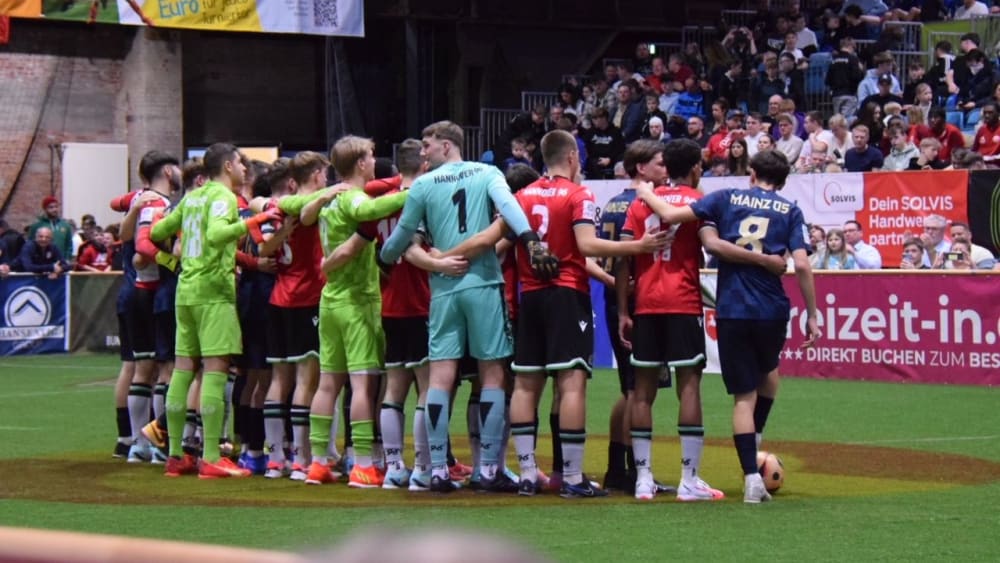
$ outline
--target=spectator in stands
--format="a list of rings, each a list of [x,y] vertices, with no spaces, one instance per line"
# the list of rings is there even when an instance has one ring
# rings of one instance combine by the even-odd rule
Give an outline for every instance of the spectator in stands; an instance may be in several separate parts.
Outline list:
[[[667,70],[665,91],[673,90],[673,92],[679,94],[686,90],[686,83],[687,79],[695,77],[696,73],[690,63],[683,54],[677,53],[673,53],[668,58],[668,63]],[[697,47],[697,43],[695,46],[694,52],[700,57],[700,52]]]
[[[845,242],[845,234],[841,229],[833,228],[826,233],[824,250],[814,254],[811,261],[813,268],[820,270],[849,270],[858,269],[854,256],[848,251]]]
[[[805,14],[800,13],[795,16],[793,23],[793,29],[797,35],[797,39],[796,46],[802,50],[804,56],[808,57],[819,49],[819,44],[815,32],[808,28]]]
[[[494,156],[493,162],[502,165],[511,155],[511,146],[514,139],[521,138],[536,144],[546,132],[546,119],[549,109],[543,104],[538,104],[529,112],[520,114],[514,117],[500,136],[493,148]]]
[[[987,168],[982,155],[969,149],[961,148],[952,151],[951,158],[951,168],[958,170],[983,170]]]
[[[946,112],[943,107],[934,106],[929,113],[929,126],[932,133],[938,140],[941,145],[938,156],[942,160],[949,161],[952,151],[957,148],[961,148],[965,146],[965,140],[960,130],[954,125],[947,123],[946,116]]]
[[[747,79],[743,75],[743,63],[739,60],[733,60],[728,63],[728,69],[720,78],[714,89],[719,98],[724,98],[729,101],[734,108],[748,103],[749,95]]]
[[[920,84],[926,84],[926,72],[923,63],[915,60],[910,62],[907,72],[908,76],[906,84],[901,95],[906,105],[917,103],[916,101],[917,95],[917,90]]]
[[[747,143],[743,138],[733,140],[728,149],[727,162],[727,176],[749,176],[749,164],[748,147]]]
[[[844,21],[838,14],[834,14],[826,13],[822,20],[822,28],[823,32],[820,39],[820,50],[832,52],[838,49],[842,39],[848,37],[843,29]]]
[[[897,78],[891,74],[894,62],[891,52],[879,52],[873,58],[873,63],[875,68],[868,70],[865,76],[858,85],[857,96],[858,100],[862,101],[866,99],[870,96],[879,92],[878,82],[881,76],[889,75],[891,82],[889,93],[898,95],[902,93],[900,85]]]
[[[686,90],[677,97],[674,108],[674,113],[686,119],[696,115],[704,121],[704,96],[699,81],[692,77],[685,81]]]
[[[18,230],[12,229],[6,220],[0,218],[0,242],[7,251],[7,263],[8,265],[16,259],[25,243],[25,238]]]
[[[583,112],[579,115],[579,119],[580,126],[584,129],[591,129],[591,124],[590,117],[594,109],[598,107],[594,84],[589,82],[583,86],[581,90],[581,99],[583,103]]]
[[[796,121],[796,126],[795,135],[804,140],[807,136],[805,128],[805,117],[803,113],[797,110],[795,102],[790,98],[784,98],[781,102],[779,106],[781,113],[787,113],[793,116]]]
[[[618,107],[613,119],[613,125],[620,130],[625,143],[628,144],[638,139],[641,135],[645,108],[642,100],[637,97],[638,84],[633,80],[627,80],[618,86]]]
[[[727,160],[722,158],[716,158],[711,160],[703,176],[706,177],[726,177],[728,174],[728,169]]]
[[[837,163],[842,166],[844,161],[844,155],[846,155],[847,151],[853,148],[853,140],[849,130],[846,118],[842,115],[838,114],[834,114],[828,121],[832,137],[830,150],[830,154],[835,157]]]
[[[869,40],[873,37],[871,31],[861,8],[857,6],[846,6],[841,14],[842,18],[841,27],[843,35],[851,37],[857,40]]]
[[[809,242],[812,254],[820,252],[825,248],[825,240],[826,234],[824,228],[817,224],[811,224],[808,229],[809,233]]]
[[[104,229],[103,240],[109,255],[109,261],[111,271],[119,271],[123,270],[121,246],[121,242],[118,237],[119,229],[119,224],[113,224]]]
[[[806,141],[814,143],[821,142],[827,146],[827,155],[832,155],[832,151],[833,133],[823,128],[823,119],[822,114],[818,111],[810,111],[805,114],[804,118],[807,137]]]
[[[955,20],[964,20],[971,19],[974,17],[979,17],[988,16],[990,13],[989,7],[984,3],[976,0],[962,0],[962,3],[955,10],[953,18]]]
[[[846,153],[844,169],[849,172],[869,172],[873,170],[882,168],[884,163],[884,158],[881,150],[869,145],[869,138],[870,134],[869,129],[866,125],[859,123],[853,126],[851,130],[854,144],[853,148]]]
[[[532,162],[529,154],[527,150],[527,139],[523,138],[516,138],[511,141],[511,156],[503,161],[501,169],[505,172],[513,166],[517,164],[523,164],[528,166],[532,166]]]
[[[585,139],[587,151],[589,157],[586,172],[588,179],[610,179],[614,177],[613,170],[614,164],[622,159],[625,149],[625,144],[619,129],[610,124],[608,113],[604,108],[597,108],[592,117],[593,127],[587,134]]]
[[[15,266],[12,270],[38,274],[47,273],[50,279],[54,279],[62,273],[68,270],[70,266],[63,256],[60,250],[53,242],[53,232],[49,227],[43,226],[35,230],[34,239],[26,243],[22,249]]]
[[[818,173],[822,173],[826,171],[831,158],[828,154],[829,147],[828,143],[820,140],[806,140],[803,146],[803,150],[798,160],[794,165],[794,172],[798,174]]]
[[[950,166],[949,162],[939,159],[939,152],[942,144],[934,137],[928,137],[919,141],[919,154],[917,158],[912,158],[907,170],[939,170],[946,169]]]
[[[658,118],[661,123],[661,133],[663,126],[667,121],[667,114],[659,108],[660,96],[654,93],[649,93],[644,96],[645,102],[645,113],[641,130],[641,138],[651,137],[649,123],[652,118]]]
[[[976,131],[972,146],[972,150],[982,155],[985,162],[993,167],[997,167],[1000,162],[1000,112],[998,112],[998,104],[994,102],[988,102],[982,108],[982,123]]]
[[[775,18],[773,28],[767,37],[766,44],[766,48],[779,54],[784,48],[786,35],[790,30],[787,18],[784,14],[778,14]]]
[[[973,261],[970,254],[970,245],[963,242],[957,242],[952,244],[950,248],[946,253],[939,255],[938,259],[940,263],[933,266],[935,268],[960,271],[961,270],[973,270],[978,269],[976,264]]]
[[[644,75],[650,74],[652,66],[652,57],[648,43],[638,43],[635,48],[634,55],[633,65],[635,72]]]
[[[588,160],[588,155],[585,143],[581,137],[576,115],[568,112],[557,124],[557,129],[570,133],[576,141],[581,171],[586,169],[586,165]]]
[[[863,15],[870,21],[877,24],[882,16],[888,12],[888,6],[881,0],[845,0],[842,11],[845,15],[853,6],[857,6]]]
[[[939,214],[931,214],[923,218],[923,232],[919,235],[925,249],[924,258],[924,264],[932,267],[939,262],[940,255],[948,251],[951,245],[950,241],[945,238],[945,234],[947,225],[947,220]]]
[[[767,125],[768,134],[773,138],[779,137],[777,117],[782,113],[781,108],[781,104],[784,99],[780,94],[774,94],[768,100],[766,116],[763,116],[763,120]]]
[[[793,30],[789,30],[785,35],[784,45],[778,57],[787,53],[792,56],[794,63],[806,57],[801,50],[797,47],[798,40],[798,36],[797,32]]]
[[[758,141],[757,152],[761,152],[775,149],[774,140],[768,135],[762,135]]]
[[[711,136],[704,151],[704,158],[707,162],[717,158],[727,158],[729,147],[735,139],[742,139],[745,132],[743,129],[743,112],[738,109],[734,109],[727,112],[724,126]]]
[[[111,268],[111,260],[113,256],[110,246],[113,242],[113,238],[110,234],[98,230],[91,239],[82,245],[76,267],[78,271],[100,272],[107,271]]]
[[[768,134],[764,132],[760,113],[756,112],[750,112],[746,119],[746,132],[743,138],[746,142],[748,153],[748,157],[751,158],[757,153],[759,140]]]
[[[750,106],[752,109],[762,113],[769,113],[770,102],[776,96],[780,98],[785,90],[786,85],[785,80],[781,77],[778,63],[775,61],[766,63],[764,74],[759,74],[754,80],[750,96]],[[775,116],[778,110],[777,102],[774,107]]]
[[[38,229],[46,226],[50,232],[49,242],[57,248],[61,256],[69,260],[72,256],[72,238],[75,230],[69,222],[60,216],[60,205],[58,199],[52,196],[48,196],[42,199],[43,214],[38,216],[38,220],[29,227],[27,235],[27,240],[35,240]]]
[[[630,179],[624,167],[624,163],[621,161],[615,163],[613,170],[614,170],[614,179]]]
[[[617,92],[620,86],[628,80],[634,80],[637,85],[645,80],[644,76],[634,71],[633,65],[631,61],[619,61],[616,66],[618,80],[610,87]],[[634,90],[638,91],[638,87],[634,87]]]
[[[609,88],[610,89],[618,80],[618,74],[617,65],[614,63],[610,62],[604,66],[604,78]]]
[[[595,107],[601,107],[607,110],[609,114],[613,114],[617,109],[617,93],[609,89],[609,82],[603,78],[599,78],[593,83],[594,89],[594,95]]]
[[[663,122],[659,117],[654,116],[650,118],[647,124],[648,128],[647,134],[644,138],[660,141],[665,144],[672,138],[665,132]]]
[[[732,26],[722,42],[723,46],[727,49],[732,59],[739,61],[743,64],[743,69],[749,71],[757,54],[757,49],[753,34],[748,28]]]
[[[731,106],[726,98],[717,98],[711,105],[711,116],[712,122],[710,131],[713,134],[726,129],[726,125],[725,118]]]
[[[877,146],[884,156],[887,156],[891,151],[892,147],[890,131],[893,127],[905,128],[905,122],[901,115],[889,115],[884,120],[885,126],[883,129],[882,137],[878,143],[871,141],[872,146]],[[888,110],[892,109],[897,111],[900,106],[894,103],[891,103],[886,106]]]
[[[889,130],[891,145],[890,153],[885,158],[882,170],[887,171],[897,171],[908,170],[911,160],[919,157],[919,150],[909,141],[909,133],[905,128],[898,126],[893,126]]]
[[[877,104],[883,116],[885,113],[885,107],[887,103],[894,102],[901,105],[903,104],[903,98],[891,92],[894,77],[890,74],[883,74],[877,78],[877,92],[866,98],[861,101],[862,108],[870,103]]]
[[[710,137],[705,130],[704,120],[699,116],[693,116],[688,118],[687,123],[687,137],[699,144],[700,147],[705,148],[709,141]]]
[[[577,88],[572,85],[564,82],[560,87],[558,91],[559,98],[558,105],[563,109],[564,113],[572,113],[578,116],[582,116],[584,111],[584,103]]]
[[[862,105],[854,125],[863,124],[867,126],[870,134],[870,139],[874,139],[876,143],[880,141],[882,137],[884,129],[883,114],[881,108],[877,103],[871,102]]]
[[[922,242],[917,238],[910,238],[904,242],[903,252],[899,268],[904,270],[923,269],[929,269],[924,265],[922,261],[924,250]]]
[[[647,87],[654,93],[658,95],[662,95],[673,90],[668,74],[667,67],[664,61],[663,57],[657,56],[652,59],[651,72],[645,78]]]
[[[858,221],[850,220],[845,222],[843,229],[844,237],[847,244],[847,251],[854,259],[859,269],[880,269],[882,265],[881,255],[877,249],[863,240],[863,234],[861,225]]]
[[[914,99],[909,101],[913,104],[910,109],[917,108],[920,112],[920,120],[908,119],[910,125],[927,125],[929,112],[933,104],[933,90],[931,85],[926,82],[922,82],[916,85]]]
[[[853,117],[857,110],[858,102],[857,93],[859,84],[865,76],[865,71],[855,52],[855,40],[850,37],[842,37],[839,43],[839,48],[832,56],[832,61],[827,73],[825,80],[826,85],[831,89],[833,106],[833,112],[842,115],[847,118]]]
[[[795,134],[796,126],[796,120],[793,115],[786,113],[781,113],[777,119],[780,135],[775,144],[775,148],[786,156],[789,163],[794,163],[798,158],[802,149],[803,144],[803,140]]]
[[[957,96],[957,108],[968,111],[976,107],[977,101],[989,98],[994,87],[995,81],[992,70],[986,69],[986,58],[985,53],[978,49],[974,49],[966,55],[967,73],[961,73],[960,78],[956,77],[956,83],[959,88]]]
[[[984,247],[977,245],[972,242],[972,236],[970,228],[967,223],[956,221],[952,221],[949,227],[949,234],[952,241],[952,249],[954,249],[954,245],[960,243],[969,245],[969,250],[971,261],[977,269],[989,270],[997,268],[997,262],[991,252]]]
[[[951,64],[951,73],[944,72],[944,79],[947,89],[941,96],[946,96],[960,93],[962,85],[968,82],[968,76],[971,72],[969,64],[970,60],[969,55],[974,51],[981,51],[981,46],[982,42],[980,37],[977,33],[971,32],[961,36],[959,45],[962,54],[955,57]],[[995,68],[992,63],[988,59],[984,61],[984,70],[992,77]]]
[[[84,214],[81,218],[80,226],[75,231],[72,238],[72,256],[79,256],[79,247],[92,237],[90,231],[96,226],[96,222],[94,216],[90,214]]]
[[[792,54],[786,51],[779,56],[779,64],[780,76],[784,83],[782,94],[785,99],[792,99],[797,107],[805,107],[804,82],[804,75],[803,71],[796,67],[796,60]]]

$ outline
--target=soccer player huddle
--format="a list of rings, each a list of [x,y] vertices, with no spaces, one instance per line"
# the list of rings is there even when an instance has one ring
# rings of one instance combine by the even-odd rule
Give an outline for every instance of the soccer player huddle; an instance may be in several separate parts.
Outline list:
[[[601,497],[614,488],[646,501],[668,491],[685,501],[717,500],[724,496],[698,476],[704,441],[699,380],[705,360],[699,275],[705,249],[719,260],[718,326],[723,377],[734,402],[734,442],[745,476],[744,501],[770,500],[756,466],[757,446],[777,390],[777,359],[784,342],[789,308],[780,280],[790,253],[809,313],[807,346],[818,336],[804,222],[799,208],[777,195],[790,168],[780,153],[762,153],[754,159],[751,191],[726,190],[703,197],[697,188],[701,173],[701,148],[688,140],[632,143],[624,157],[633,184],[598,217],[594,195],[581,184],[576,140],[567,132],[551,131],[540,141],[546,176],[518,166],[505,177],[493,166],[462,160],[463,130],[446,120],[424,128],[421,141],[407,139],[397,150],[398,175],[377,179],[373,142],[350,135],[335,142],[329,158],[309,151],[271,165],[248,164],[234,145],[212,144],[199,164],[186,164],[154,150],[139,164],[144,187],[111,203],[126,215],[123,225],[126,277],[119,300],[123,366],[116,392],[119,438],[116,454],[133,462],[164,462],[167,476],[289,478],[318,486],[346,477],[348,486],[446,493],[462,488],[530,496],[551,487],[567,498]],[[591,275],[608,284],[622,395],[612,412],[612,434],[604,489],[584,475],[586,392],[594,346]],[[658,388],[671,384],[675,372],[683,474],[676,489],[655,482],[651,469],[652,407]],[[472,468],[456,462],[451,454],[450,415],[458,381],[473,374],[468,416]],[[547,476],[536,463],[539,399],[552,376],[553,471]],[[412,386],[418,395],[413,420],[413,465],[404,462],[404,406]],[[243,452],[233,462],[225,428],[231,411]],[[506,448],[512,434],[520,474],[506,467]],[[342,413],[348,438],[343,454],[335,446]],[[340,183],[327,187],[331,163]],[[187,191],[176,205],[169,202],[183,187]],[[606,259],[603,271],[592,258]]]

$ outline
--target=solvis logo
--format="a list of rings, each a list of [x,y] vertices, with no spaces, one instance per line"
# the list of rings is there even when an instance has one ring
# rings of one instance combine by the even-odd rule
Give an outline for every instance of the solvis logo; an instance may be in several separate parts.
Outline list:
[[[857,181],[843,181],[831,177],[825,181],[817,182],[817,187],[821,188],[816,191],[817,199],[815,203],[818,210],[843,211],[861,211],[864,202],[863,191],[863,181],[859,177]]]

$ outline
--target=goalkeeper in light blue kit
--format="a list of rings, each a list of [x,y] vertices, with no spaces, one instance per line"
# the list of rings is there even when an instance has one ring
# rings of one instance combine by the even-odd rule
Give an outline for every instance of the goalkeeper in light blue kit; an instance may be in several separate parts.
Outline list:
[[[447,450],[450,394],[456,377],[458,362],[465,354],[467,342],[470,355],[478,360],[482,391],[480,397],[482,455],[480,469],[484,491],[516,492],[517,487],[504,473],[499,455],[505,417],[504,362],[512,355],[513,343],[503,293],[503,278],[499,262],[494,252],[484,252],[470,258],[468,273],[461,277],[450,277],[439,274],[430,274],[431,301],[429,315],[430,382],[425,413],[432,468],[431,491],[449,492],[458,487],[448,479]],[[548,278],[557,274],[558,262],[541,244],[499,170],[491,165],[462,161],[463,130],[449,120],[428,125],[422,133],[423,154],[431,170],[414,181],[397,227],[384,245],[380,255],[383,262],[391,265],[405,252],[422,223],[435,247],[442,251],[451,249],[489,227],[493,221],[495,209],[528,250],[536,276]]]

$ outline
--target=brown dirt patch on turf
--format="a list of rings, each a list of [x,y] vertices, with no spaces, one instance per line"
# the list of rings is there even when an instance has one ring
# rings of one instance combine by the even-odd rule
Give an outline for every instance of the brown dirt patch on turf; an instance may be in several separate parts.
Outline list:
[[[440,495],[382,491],[376,493],[346,488],[344,484],[310,487],[286,480],[274,481],[258,478],[234,480],[202,481],[195,478],[166,479],[162,475],[162,467],[136,466],[91,454],[44,458],[0,460],[0,498],[91,504],[137,505],[259,506],[263,503],[283,507],[365,507],[377,502],[381,506],[434,506],[443,502]],[[798,461],[797,472],[833,476],[878,478],[913,482],[915,491],[922,490],[921,484],[977,485],[1000,480],[1000,463],[961,455],[874,446],[769,440],[765,446],[769,450]],[[549,503],[559,498],[551,494],[525,499],[507,495],[487,495],[463,491],[448,497],[447,507],[470,506],[487,507],[529,502]],[[731,440],[708,439],[708,447],[731,448]],[[607,439],[596,438],[590,442],[594,450],[603,449]],[[630,496],[616,495],[611,502],[631,502]],[[674,437],[661,442],[677,442]],[[540,452],[548,446],[539,443]]]

